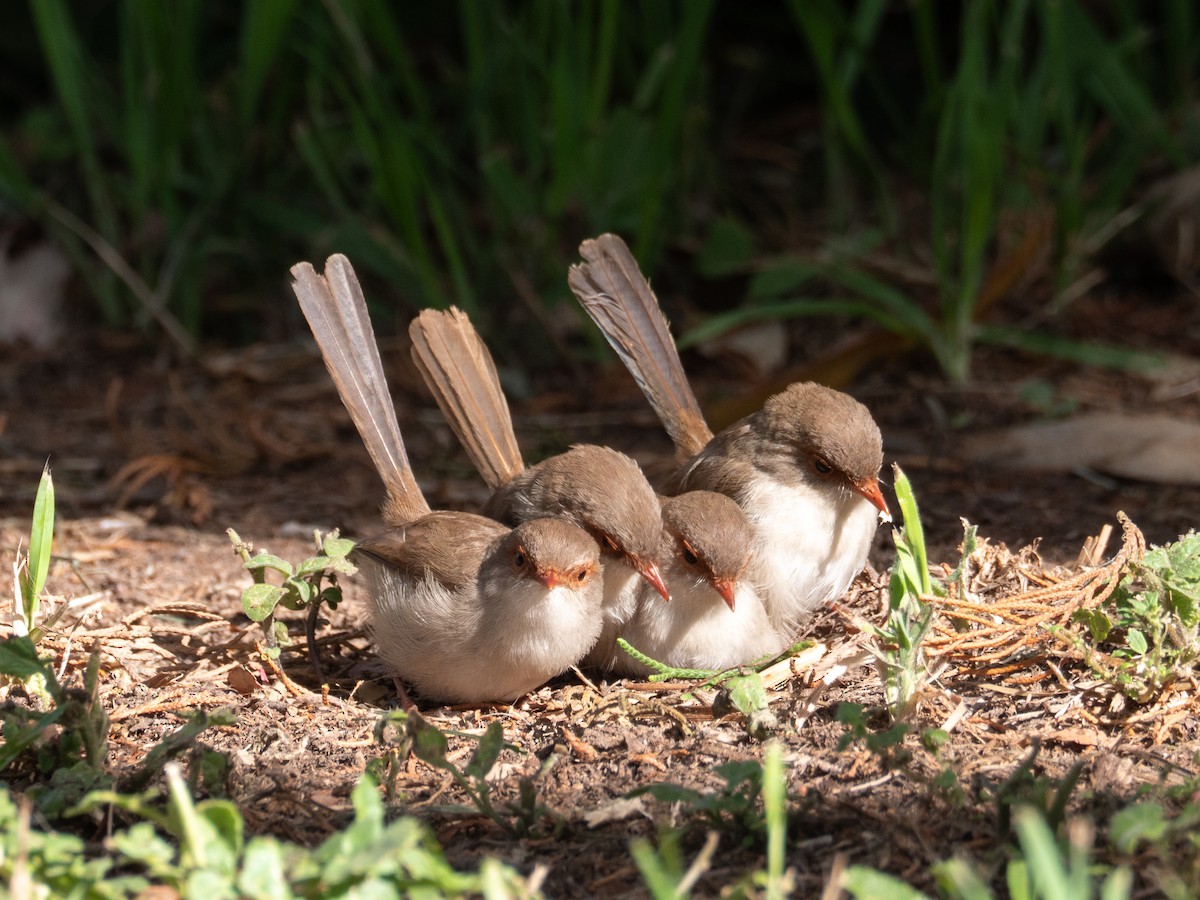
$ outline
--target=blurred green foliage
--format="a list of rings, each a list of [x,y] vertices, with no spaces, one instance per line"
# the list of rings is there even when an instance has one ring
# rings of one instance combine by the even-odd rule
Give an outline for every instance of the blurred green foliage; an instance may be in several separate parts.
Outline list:
[[[929,349],[950,376],[966,376],[983,284],[1001,238],[1029,210],[1051,213],[1057,295],[1062,296],[1145,174],[1186,165],[1195,147],[1196,12],[1186,0],[1039,3],[803,0],[747,6],[701,0],[629,5],[608,0],[460,3],[437,7],[369,0],[269,0],[233,5],[187,0],[79,4],[36,0],[10,9],[0,44],[0,211],[34,217],[67,250],[106,321],[120,327],[157,326],[186,348],[199,336],[249,340],[292,314],[282,283],[292,262],[344,251],[354,261],[377,303],[465,307],[487,333],[517,331],[516,349],[546,342],[512,325],[539,319],[549,329],[579,239],[610,229],[626,236],[646,270],[743,318],[836,312],[869,316]],[[927,270],[927,288],[897,282],[869,263],[883,254]]]

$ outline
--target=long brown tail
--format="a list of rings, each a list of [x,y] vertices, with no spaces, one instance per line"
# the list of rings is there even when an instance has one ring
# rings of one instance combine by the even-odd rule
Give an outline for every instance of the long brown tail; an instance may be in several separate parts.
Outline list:
[[[466,314],[455,308],[445,311],[425,309],[410,323],[413,359],[447,420],[478,471],[490,488],[496,490],[509,482],[525,469],[514,431],[509,410],[492,357]]]
[[[713,437],[685,374],[667,323],[656,298],[632,254],[622,239],[611,233],[581,243],[579,251],[585,262],[570,267],[568,285],[632,374],[667,430],[681,458],[688,458],[699,452]]]
[[[293,289],[343,403],[348,411],[385,485],[387,496],[382,515],[389,524],[403,524],[431,511],[415,479],[405,449],[388,389],[362,289],[347,258],[337,253],[326,260],[324,275],[318,275],[310,263],[302,262],[292,266]]]

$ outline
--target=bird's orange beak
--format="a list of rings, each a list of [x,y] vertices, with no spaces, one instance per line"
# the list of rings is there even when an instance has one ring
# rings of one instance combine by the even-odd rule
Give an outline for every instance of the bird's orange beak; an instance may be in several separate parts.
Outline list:
[[[658,565],[652,562],[648,563],[630,559],[630,565],[646,579],[668,603],[671,599],[669,591],[661,575]]]
[[[535,573],[535,577],[538,582],[548,589],[553,589],[563,584],[562,574],[556,570],[552,569],[538,569]]]
[[[854,485],[853,489],[879,510],[883,519],[890,522],[892,518],[876,478],[869,481]]]
[[[735,611],[736,582],[731,579],[712,577],[711,582],[713,587],[723,599],[731,612]]]

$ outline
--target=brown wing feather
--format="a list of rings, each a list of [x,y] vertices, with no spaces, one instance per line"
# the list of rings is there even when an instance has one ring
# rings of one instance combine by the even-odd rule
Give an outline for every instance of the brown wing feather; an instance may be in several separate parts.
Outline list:
[[[491,355],[465,313],[452,308],[446,312],[429,309],[422,311],[410,325],[413,359],[447,420],[485,482],[493,491],[506,484],[523,471],[524,465],[512,424],[508,405]]]
[[[347,258],[339,254],[327,258],[324,274],[319,276],[309,262],[301,262],[291,268],[293,290],[321,351],[325,364],[350,415],[386,487],[387,499],[383,513],[385,520],[393,524],[410,521],[428,512],[429,508],[413,475],[400,432],[361,287]]]
[[[579,249],[585,263],[573,265],[569,271],[568,285],[632,374],[666,428],[680,456],[686,458],[700,451],[712,437],[684,371],[667,322],[653,292],[624,241],[616,235],[607,234],[583,242]]]
[[[355,553],[373,556],[401,574],[403,578],[417,579],[427,576],[432,577],[452,591],[466,591],[473,597],[480,563],[493,543],[509,533],[509,529],[489,519],[469,513],[454,511],[435,511],[407,525],[394,528],[360,542],[355,546]]]

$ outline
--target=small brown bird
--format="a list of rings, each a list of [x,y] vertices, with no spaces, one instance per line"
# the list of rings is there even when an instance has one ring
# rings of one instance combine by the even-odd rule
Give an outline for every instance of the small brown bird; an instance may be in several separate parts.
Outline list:
[[[578,662],[598,638],[602,593],[597,542],[569,522],[548,518],[532,519],[513,529],[477,514],[430,510],[412,472],[388,390],[362,291],[348,259],[338,254],[328,259],[322,276],[306,261],[292,267],[293,288],[340,395],[387,489],[382,515],[390,530],[356,545],[354,558],[366,576],[371,603],[372,634],[381,656],[428,701],[468,703],[512,701]]]
[[[723,669],[749,663],[780,652],[790,646],[790,636],[775,630],[753,585],[744,577],[751,565],[754,550],[753,531],[743,511],[730,497],[708,491],[690,491],[676,496],[662,498],[664,530],[660,558],[673,601],[668,605],[648,601],[645,596],[622,635],[636,649],[658,661],[680,668]],[[614,659],[612,668],[620,674],[647,675],[650,669],[622,652]]]
[[[740,579],[750,559],[750,529],[745,516],[733,501],[707,491],[666,499],[662,509],[657,559],[666,568],[662,578],[673,599],[669,605],[661,602],[662,584],[633,578],[623,556],[605,558],[605,620],[598,643],[585,659],[586,665],[606,670],[641,673],[643,668],[616,647],[616,636],[626,634],[648,645],[637,648],[669,664],[700,666],[735,665],[777,650],[781,640],[771,632],[757,597]],[[527,515],[562,514],[599,537],[603,548],[623,519],[643,522],[648,500],[640,472],[627,457],[603,447],[584,445],[523,470],[508,410],[491,356],[466,315],[453,309],[448,312],[424,310],[410,326],[416,363],[480,473],[497,492],[484,510],[503,518],[520,509]],[[674,591],[683,591],[684,603],[676,606]],[[742,609],[735,610],[735,593]]]
[[[554,516],[574,523],[594,537],[601,546],[604,590],[604,619],[599,640],[584,662],[594,666],[613,652],[618,632],[635,612],[643,579],[663,598],[670,599],[657,562],[662,523],[658,499],[635,460],[610,448],[596,445],[579,445],[526,468],[518,447],[508,406],[490,353],[465,313],[453,308],[449,311],[423,310],[410,325],[414,360],[434,397],[477,470],[494,492],[482,511],[498,520],[515,524],[537,517]]]
[[[810,609],[843,593],[865,563],[879,514],[887,518],[887,507],[877,482],[883,449],[880,431],[866,407],[848,395],[814,383],[797,383],[769,399],[763,408],[714,436],[708,427],[686,377],[659,303],[623,240],[610,233],[580,245],[583,263],[571,267],[568,284],[635,378],[669,432],[683,463],[663,486],[668,495],[699,489],[725,494],[739,503],[757,534],[752,579],[777,630],[791,635]]]

